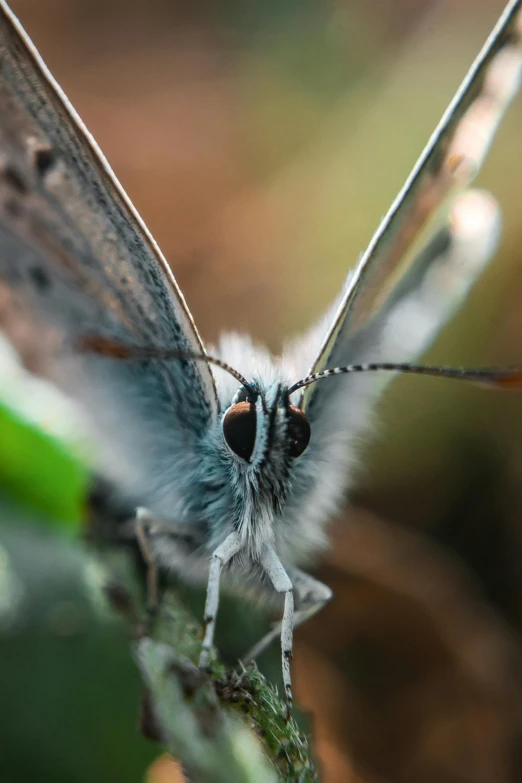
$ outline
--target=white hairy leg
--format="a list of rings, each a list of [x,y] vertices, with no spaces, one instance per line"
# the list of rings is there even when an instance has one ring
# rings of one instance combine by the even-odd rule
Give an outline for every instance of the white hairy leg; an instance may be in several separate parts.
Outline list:
[[[148,509],[144,507],[138,507],[133,521],[125,535],[132,534],[136,539],[142,557],[147,569],[147,580],[146,603],[147,613],[150,617],[154,616],[159,606],[160,598],[158,587],[158,564],[157,553],[153,545],[155,537],[159,535],[168,536],[171,542],[180,542],[186,546],[189,542],[194,549],[202,543],[197,531],[183,526],[177,526],[171,522],[165,522]]]
[[[294,616],[294,606],[293,585],[275,551],[272,547],[266,546],[260,558],[260,563],[265,571],[277,592],[284,594],[284,607],[281,625],[281,641],[283,682],[288,708],[287,715],[289,719],[292,702],[291,665],[293,638]]]
[[[297,609],[294,614],[293,625],[294,629],[309,619],[324,607],[327,602],[333,597],[333,591],[327,586],[306,573],[293,567],[286,570],[293,584],[295,601]],[[270,631],[248,651],[244,659],[246,661],[254,660],[278,637],[281,631],[281,622],[274,624]]]
[[[233,531],[211,555],[204,620],[205,624],[205,632],[199,664],[200,668],[206,668],[209,662],[210,654],[213,644],[216,618],[219,602],[219,589],[221,570],[240,549],[242,545],[240,535]]]

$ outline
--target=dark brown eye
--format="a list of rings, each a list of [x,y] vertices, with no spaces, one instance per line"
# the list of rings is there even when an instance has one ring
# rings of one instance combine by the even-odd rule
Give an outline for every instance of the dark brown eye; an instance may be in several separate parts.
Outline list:
[[[249,460],[252,454],[254,447],[256,435],[256,408],[254,403],[246,402],[239,402],[231,407],[226,414],[223,423],[223,433],[226,441],[231,450],[239,457],[247,461]]]
[[[308,420],[302,410],[293,406],[289,406],[289,416],[288,433],[290,441],[290,456],[295,458],[301,455],[307,447],[310,440],[311,430]]]

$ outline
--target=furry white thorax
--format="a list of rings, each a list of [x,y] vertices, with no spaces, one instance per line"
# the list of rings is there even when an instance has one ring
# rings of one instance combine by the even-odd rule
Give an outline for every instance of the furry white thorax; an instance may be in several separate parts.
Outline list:
[[[304,563],[314,552],[322,550],[326,546],[325,524],[338,509],[345,493],[351,454],[344,431],[327,444],[312,428],[311,444],[301,457],[289,460],[287,453],[286,415],[282,407],[277,409],[271,434],[272,440],[270,454],[264,455],[270,416],[282,387],[287,388],[310,369],[305,364],[292,361],[288,354],[282,360],[271,355],[265,347],[253,343],[249,337],[233,334],[222,335],[218,347],[208,351],[225,360],[249,379],[256,380],[264,398],[265,411],[260,397],[256,404],[257,418],[256,442],[250,465],[232,454],[224,442],[230,467],[229,473],[235,504],[234,513],[240,513],[239,531],[244,541],[245,555],[256,561],[264,545],[273,545],[285,563]],[[215,376],[221,408],[226,413],[237,392],[237,381],[217,369]]]
[[[233,500],[232,513],[234,528],[240,535],[243,545],[242,550],[252,561],[258,561],[264,548],[275,543],[274,524],[289,489],[288,462],[287,422],[285,412],[281,405],[281,388],[283,384],[280,374],[276,372],[265,372],[265,377],[253,379],[260,391],[255,404],[256,412],[256,433],[254,447],[249,461],[240,458],[227,446],[223,434],[223,424],[228,408],[236,401],[237,387],[230,401],[230,388],[220,391],[220,406],[225,409],[219,422],[223,447],[222,455],[227,465]],[[271,379],[266,383],[267,376]]]

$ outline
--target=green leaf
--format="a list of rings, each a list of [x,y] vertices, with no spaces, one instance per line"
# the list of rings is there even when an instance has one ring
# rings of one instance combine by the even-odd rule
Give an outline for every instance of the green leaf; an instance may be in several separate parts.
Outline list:
[[[88,473],[86,467],[70,453],[64,444],[26,421],[10,408],[0,404],[0,491],[17,502],[36,511],[51,527],[72,533],[77,531],[83,515],[88,481]]]

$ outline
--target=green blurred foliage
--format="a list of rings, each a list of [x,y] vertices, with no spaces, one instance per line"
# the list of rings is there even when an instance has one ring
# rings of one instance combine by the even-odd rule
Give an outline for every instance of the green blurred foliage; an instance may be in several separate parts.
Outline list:
[[[0,778],[10,783],[34,780],[62,783],[111,783],[116,780],[142,782],[145,769],[157,753],[157,747],[141,737],[137,729],[143,687],[130,653],[128,631],[93,600],[93,590],[99,590],[98,580],[101,576],[86,553],[45,530],[35,515],[23,514],[18,507],[1,502],[2,525],[0,532],[0,733],[1,739]]]
[[[45,518],[48,526],[59,528],[72,534],[79,532],[81,520],[84,516],[87,486],[87,470],[60,441],[46,434],[24,420],[12,410],[0,404],[0,488],[3,494],[24,506],[32,509],[37,519]]]

